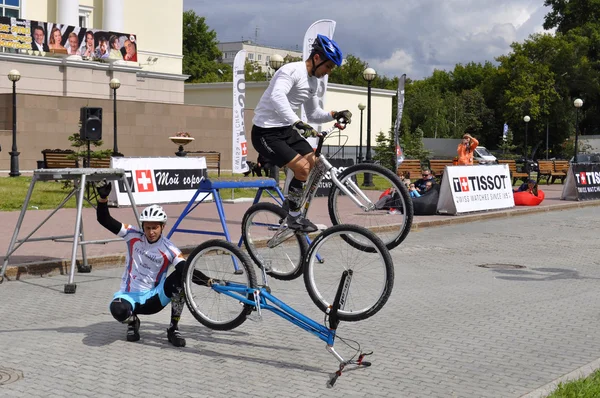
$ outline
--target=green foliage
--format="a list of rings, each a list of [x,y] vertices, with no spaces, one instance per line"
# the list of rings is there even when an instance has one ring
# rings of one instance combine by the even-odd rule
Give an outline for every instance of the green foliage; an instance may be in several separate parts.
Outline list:
[[[560,383],[555,391],[548,396],[548,398],[594,398],[600,396],[600,369],[588,376],[588,377],[564,383]]]
[[[191,75],[187,82],[207,82],[232,81],[231,74],[231,67],[215,61],[221,57],[217,44],[217,36],[215,31],[210,29],[206,23],[205,18],[196,15],[194,11],[190,10],[183,13],[183,59],[182,66],[183,74]]]
[[[395,154],[395,147],[393,133],[393,129],[391,129],[387,135],[382,131],[380,131],[376,139],[376,145],[374,148],[374,160],[379,162],[382,166],[393,171],[395,170],[395,165],[396,161]]]
[[[423,143],[423,130],[417,127],[413,133],[405,132],[401,140],[401,144],[403,148],[405,157],[409,159],[418,159],[422,161],[427,160],[430,156],[430,151],[425,150]]]
[[[245,65],[245,77],[246,81],[267,81],[267,73],[261,70],[261,65],[256,61],[246,60]]]
[[[500,143],[498,146],[499,149],[502,150],[503,155],[510,155],[511,153],[512,152],[518,148],[518,146],[513,143],[513,134],[511,130],[509,128],[507,135],[507,139],[503,140],[502,136],[500,136]]]
[[[68,139],[71,143],[70,146],[74,148],[74,153],[70,158],[78,158],[79,164],[83,165],[85,159],[87,162],[88,152],[87,145],[88,141],[81,138],[80,133],[75,133],[68,137]],[[90,141],[90,153],[89,155],[90,159],[103,159],[108,158],[112,155],[112,150],[108,149],[100,150],[95,150],[92,148],[103,146],[103,140],[98,140],[96,141]]]

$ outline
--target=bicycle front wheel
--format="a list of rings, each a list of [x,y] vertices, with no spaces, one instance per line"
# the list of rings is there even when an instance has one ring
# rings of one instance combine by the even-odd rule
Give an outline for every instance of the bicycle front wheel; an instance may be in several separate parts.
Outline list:
[[[187,260],[184,269],[183,281],[186,303],[193,316],[202,324],[212,329],[219,330],[231,330],[244,322],[254,307],[249,304],[245,304],[231,297],[216,291],[199,280],[199,271],[207,277],[223,285],[235,285],[239,287],[256,288],[257,284],[254,270],[247,256],[236,246],[227,241],[219,240],[209,240],[196,247]],[[235,273],[236,266],[244,272],[239,274]]]
[[[394,280],[394,270],[391,256],[381,239],[367,229],[353,225],[338,225],[328,229],[318,236],[310,245],[304,264],[304,280],[307,291],[314,303],[324,312],[332,306],[344,271],[352,271],[348,293],[344,302],[338,312],[339,319],[346,321],[357,321],[369,318],[379,311],[385,305],[392,291]],[[372,252],[360,250],[354,244],[349,244],[347,240],[365,242],[373,248]],[[318,254],[326,257],[327,261],[323,265],[317,258]]]
[[[244,215],[242,222],[242,235],[245,247],[250,256],[259,267],[266,269],[266,273],[276,279],[285,280],[292,280],[300,276],[302,272],[302,261],[308,246],[305,234],[298,234],[290,230],[280,230],[281,220],[287,218],[287,213],[280,207],[272,203],[263,202],[252,205]]]
[[[397,176],[389,170],[381,166],[373,164],[357,164],[344,170],[338,177],[341,183],[352,195],[346,195],[335,183],[331,188],[328,200],[330,217],[333,225],[346,224],[355,224],[366,228],[376,233],[381,239],[389,250],[398,246],[406,237],[410,231],[413,219],[413,205],[407,189]],[[375,250],[367,242],[348,241],[360,250],[371,251]],[[360,206],[355,202],[359,202]]]

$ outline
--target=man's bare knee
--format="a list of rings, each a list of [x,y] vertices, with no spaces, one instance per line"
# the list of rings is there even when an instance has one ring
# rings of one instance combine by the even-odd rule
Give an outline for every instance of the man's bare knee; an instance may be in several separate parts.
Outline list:
[[[301,181],[306,181],[308,177],[311,167],[309,161],[299,155],[286,165],[288,167],[294,172],[294,177]]]

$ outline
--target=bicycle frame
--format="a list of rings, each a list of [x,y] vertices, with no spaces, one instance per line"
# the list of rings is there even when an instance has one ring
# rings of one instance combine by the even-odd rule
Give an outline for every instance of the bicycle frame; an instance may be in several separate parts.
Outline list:
[[[251,305],[256,309],[258,316],[262,317],[261,309],[269,310],[304,330],[313,334],[326,343],[326,348],[340,363],[339,368],[331,377],[327,385],[332,387],[346,365],[351,364],[358,366],[371,366],[370,362],[363,361],[364,357],[369,354],[361,352],[357,360],[345,360],[334,348],[337,327],[340,323],[337,315],[338,309],[343,309],[349,290],[352,278],[352,271],[343,271],[333,305],[328,312],[329,318],[329,327],[320,324],[286,304],[270,293],[268,285],[260,288],[249,288],[244,285],[230,282],[224,284],[217,282],[211,283],[211,288],[217,292],[228,296],[242,303]]]

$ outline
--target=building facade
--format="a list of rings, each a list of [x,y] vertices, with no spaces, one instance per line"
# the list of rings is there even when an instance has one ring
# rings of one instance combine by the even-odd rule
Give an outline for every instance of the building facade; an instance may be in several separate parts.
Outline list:
[[[49,51],[34,52],[24,49],[4,48],[0,54],[0,75],[6,76],[9,70],[17,69],[22,77],[19,83],[19,92],[29,94],[68,96],[103,99],[111,98],[109,83],[112,78],[120,79],[119,97],[126,100],[183,103],[183,85],[188,76],[182,75],[182,39],[183,1],[169,1],[169,7],[165,7],[165,2],[157,0],[11,0],[2,2],[0,16],[18,18],[33,27],[41,23],[45,27],[57,27],[62,29],[64,45],[68,46],[69,41],[66,37],[69,31],[79,32],[79,36],[85,36],[84,32],[106,31],[108,38],[110,32],[122,32],[125,37],[135,37],[136,59],[132,61],[121,59],[108,59],[98,62],[78,55]],[[0,93],[10,92],[11,82],[2,78],[0,82]],[[45,32],[44,47],[50,43],[50,32]]]
[[[261,66],[261,72],[266,73],[270,71],[269,63],[271,55],[278,54],[283,57],[302,58],[302,50],[289,50],[266,46],[259,45],[249,40],[245,41],[231,42],[223,42],[218,44],[218,47],[222,54],[222,58],[218,61],[229,65],[233,65],[234,59],[237,53],[242,50],[246,50],[246,59],[249,61],[255,61]]]

